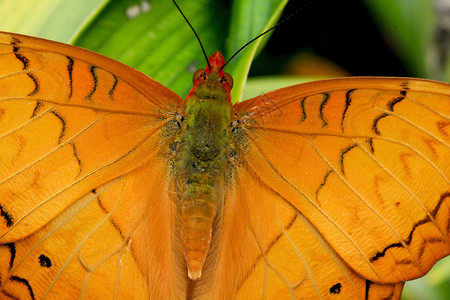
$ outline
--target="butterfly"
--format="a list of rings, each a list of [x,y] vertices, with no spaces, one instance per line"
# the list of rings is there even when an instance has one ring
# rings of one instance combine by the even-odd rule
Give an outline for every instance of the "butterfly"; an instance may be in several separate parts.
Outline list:
[[[115,61],[86,50],[49,41],[3,32],[0,36],[0,140],[1,146],[0,217],[0,285],[2,296],[19,299],[64,298],[129,298],[134,299],[247,298],[399,298],[404,281],[423,275],[436,261],[449,254],[449,140],[450,88],[448,84],[416,79],[394,78],[351,78],[322,81],[280,89],[231,106],[228,95],[233,80],[221,70],[224,58],[217,52],[212,55],[207,66],[194,75],[194,87],[185,103],[177,95],[148,77]],[[205,94],[221,103],[203,100]],[[200,199],[200,205],[188,205]]]

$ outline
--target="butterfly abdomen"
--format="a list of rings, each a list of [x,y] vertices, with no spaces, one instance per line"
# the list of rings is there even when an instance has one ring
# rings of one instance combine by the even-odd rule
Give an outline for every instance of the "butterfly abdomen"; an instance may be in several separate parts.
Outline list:
[[[178,204],[180,216],[180,236],[189,278],[194,280],[200,278],[205,260],[211,245],[213,230],[213,223],[223,198],[224,182],[230,154],[230,123],[232,107],[229,98],[229,91],[224,86],[218,72],[214,73],[214,68],[211,73],[206,73],[199,81],[195,81],[193,89],[185,101],[186,104],[184,118],[178,138],[179,146],[177,150],[175,165]]]
[[[212,226],[216,213],[216,204],[214,200],[214,194],[209,184],[213,182],[208,173],[203,176],[199,174],[190,176],[190,180],[195,181],[187,184],[182,197],[181,204],[181,233],[180,235],[185,258],[187,264],[188,276],[192,279],[196,279],[200,278],[206,256],[210,247],[212,235]]]
[[[223,121],[211,115],[211,110],[205,109],[192,114],[187,113],[182,129],[181,145],[177,152],[176,167],[179,205],[180,210],[181,230],[180,235],[188,270],[188,274],[191,279],[196,279],[200,277],[204,262],[210,247],[213,223],[223,193],[225,173],[228,164],[229,148],[228,127],[224,124],[229,124],[229,117]],[[208,104],[202,103],[204,105],[209,106]]]

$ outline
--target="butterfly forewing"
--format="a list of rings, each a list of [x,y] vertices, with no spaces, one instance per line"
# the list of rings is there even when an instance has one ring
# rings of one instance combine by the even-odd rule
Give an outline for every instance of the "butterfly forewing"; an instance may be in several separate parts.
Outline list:
[[[376,282],[398,282],[418,277],[426,273],[436,260],[447,255],[450,250],[449,231],[449,199],[450,157],[448,128],[449,124],[450,92],[447,84],[426,81],[402,79],[342,79],[296,86],[272,92],[237,105],[237,110],[241,117],[242,129],[251,142],[244,147],[246,163],[253,167],[255,173],[262,182],[281,195],[285,201],[311,222],[345,262],[366,278]]]

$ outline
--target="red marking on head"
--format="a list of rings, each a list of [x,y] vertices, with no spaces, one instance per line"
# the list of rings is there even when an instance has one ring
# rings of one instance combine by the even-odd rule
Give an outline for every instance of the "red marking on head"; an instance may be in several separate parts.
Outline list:
[[[225,61],[223,56],[220,51],[217,51],[212,54],[208,60],[208,64],[204,70],[204,75],[210,75],[212,72],[217,74],[219,77],[223,77],[225,73],[223,68]],[[191,90],[186,98],[186,101],[192,97],[196,91],[199,85],[204,82],[204,78],[200,77],[194,81],[193,86]],[[228,101],[231,105],[231,98],[230,93],[231,89],[226,82],[221,80],[222,86],[226,89]]]
[[[209,64],[209,65],[206,66],[205,71],[206,74],[210,74],[211,71],[218,72],[219,74],[219,76],[223,76],[224,71],[225,70],[221,69],[225,62],[224,58],[220,51],[217,51],[213,53],[208,60]]]

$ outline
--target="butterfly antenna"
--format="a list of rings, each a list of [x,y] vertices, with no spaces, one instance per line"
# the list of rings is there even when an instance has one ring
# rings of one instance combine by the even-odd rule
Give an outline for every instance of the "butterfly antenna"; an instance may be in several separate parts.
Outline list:
[[[200,45],[205,58],[208,66],[210,69],[211,67],[209,63],[207,55],[200,39],[198,35],[193,27],[178,5],[175,0],[172,0],[175,5],[181,14],[184,18],[187,23],[190,27],[195,35]]]
[[[293,17],[295,15],[315,1],[316,0],[313,0],[309,1],[290,15],[273,26],[257,36],[248,42],[234,53],[224,64],[220,69],[223,69],[233,58],[250,44],[261,37],[274,29]]]

